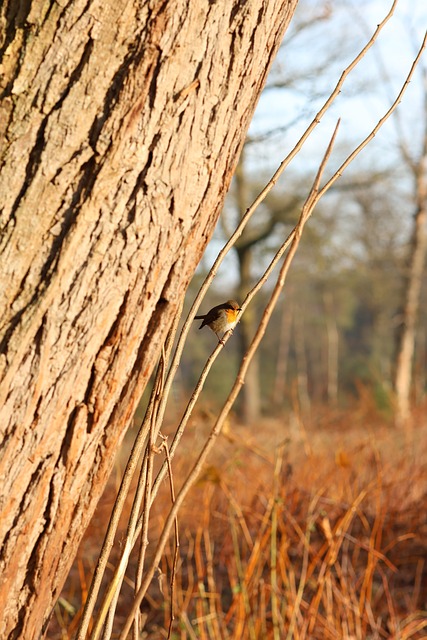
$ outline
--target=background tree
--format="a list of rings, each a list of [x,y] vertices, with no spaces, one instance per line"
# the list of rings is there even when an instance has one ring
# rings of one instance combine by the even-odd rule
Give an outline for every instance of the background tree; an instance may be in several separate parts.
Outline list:
[[[278,201],[273,192],[266,199],[255,223],[249,225],[236,243],[235,248],[238,265],[238,299],[243,300],[246,294],[250,289],[263,261],[260,256],[265,249],[265,245],[271,238],[279,226],[283,227],[285,223],[297,219],[297,207],[303,199],[297,195],[285,197],[282,193]],[[261,411],[260,364],[257,352],[252,360],[240,398],[240,419],[247,424],[252,424],[259,419]],[[250,179],[245,169],[243,149],[234,177],[234,182],[231,194],[239,219],[243,217],[249,204],[253,201],[262,187],[260,182]],[[255,332],[257,324],[257,316],[255,304],[247,309],[241,320],[238,334],[240,343],[240,353],[242,357],[246,352]]]
[[[205,6],[183,2],[167,2],[157,5],[141,0],[125,4],[108,1],[51,3],[35,0],[24,5],[10,1],[1,6],[2,41],[0,47],[2,101],[0,122],[1,156],[1,261],[0,462],[1,492],[0,558],[2,615],[0,633],[2,637],[40,638],[44,630],[78,544],[108,477],[116,449],[129,423],[190,278],[216,222],[253,109],[276,50],[297,2],[210,3]]]
[[[413,149],[412,145],[408,144],[400,127],[398,140],[400,153],[410,175],[411,183],[413,215],[411,236],[407,253],[406,266],[403,279],[401,309],[396,341],[396,357],[394,382],[397,402],[397,422],[401,425],[408,421],[410,410],[410,401],[413,377],[414,355],[416,341],[417,327],[424,274],[425,257],[427,249],[427,94],[427,66],[419,67],[422,76],[420,84],[423,88],[419,122],[421,129],[418,148]]]

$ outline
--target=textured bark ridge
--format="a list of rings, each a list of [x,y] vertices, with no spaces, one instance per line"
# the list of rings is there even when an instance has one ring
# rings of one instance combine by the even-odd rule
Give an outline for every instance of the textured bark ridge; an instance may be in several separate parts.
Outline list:
[[[1,195],[0,242],[0,511],[0,638],[40,638],[81,537],[107,479],[116,450],[150,374],[170,322],[216,222],[247,126],[271,61],[295,7],[296,0],[257,0],[222,2],[82,0],[17,2],[5,0],[0,10],[0,84]]]

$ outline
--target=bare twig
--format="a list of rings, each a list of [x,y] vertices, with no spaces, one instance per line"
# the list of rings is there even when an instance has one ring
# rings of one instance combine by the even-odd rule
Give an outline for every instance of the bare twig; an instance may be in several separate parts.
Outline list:
[[[236,380],[224,406],[196,462],[187,477],[167,517],[154,554],[152,561],[141,586],[120,636],[120,640],[125,640],[129,631],[136,610],[139,606],[152,579],[156,567],[159,562],[176,515],[185,497],[197,478],[207,457],[214,445],[226,418],[242,386],[250,362],[265,332],[267,325],[284,284],[287,273],[300,241],[303,228],[313,209],[315,201],[315,195],[318,191],[320,180],[330,155],[337,131],[338,124],[334,132],[311,189],[301,213],[289,251],[286,256],[280,271],[277,282],[253,340],[243,360]]]
[[[175,547],[170,582],[170,621],[167,639],[171,638],[172,629],[175,618],[175,582],[177,566],[179,554],[179,549],[180,545],[179,540],[179,529],[177,516],[176,515],[174,520],[175,540]],[[170,489],[172,505],[175,503],[175,494],[172,469],[171,460],[167,444],[167,438],[163,437],[163,444],[165,451],[166,459],[168,466],[168,470]]]
[[[339,94],[346,79],[350,73],[373,45],[380,32],[393,15],[397,0],[394,0],[389,12],[378,26],[371,38],[365,46],[342,73],[338,82],[333,91],[290,153],[284,159],[270,180],[245,213],[236,229],[219,253],[211,269],[197,295],[182,328],[168,373],[158,413],[158,424],[162,421],[173,380],[179,365],[186,339],[196,313],[223,260],[238,239],[257,208],[270,192],[284,171],[303,146],[305,142]],[[200,380],[174,437],[170,451],[172,459],[176,449],[211,366],[221,350],[221,344],[214,351],[204,369]],[[247,297],[242,306],[243,310],[264,283],[294,238],[294,229],[279,249],[264,275]],[[166,472],[166,465],[163,465],[153,488],[153,497],[157,494],[158,487]],[[230,335],[226,336],[224,342],[228,339]]]
[[[152,413],[156,399],[157,384],[163,375],[163,366],[160,362],[146,413],[131,451],[126,467],[118,494],[116,498],[95,571],[84,608],[77,635],[76,640],[85,640],[90,620],[96,601],[108,561],[121,515],[133,476],[141,456],[147,436]],[[167,337],[165,352],[165,359],[169,358],[179,320],[179,312]]]
[[[417,55],[412,64],[409,72],[395,100],[387,111],[370,133],[354,150],[345,160],[334,174],[318,193],[317,199],[320,199],[330,188],[343,173],[344,171],[356,157],[367,145],[375,136],[386,121],[396,109],[400,103],[404,94],[407,89],[412,77],[424,51],[427,45],[427,31],[419,49]]]
[[[151,479],[148,475],[149,470],[152,469],[152,458],[154,454],[152,439],[153,424],[155,424],[156,411],[158,404],[158,399],[161,395],[164,381],[164,366],[165,352],[163,348],[154,391],[154,396],[152,410],[150,413],[151,419],[151,426],[149,432],[149,446],[146,450],[148,461],[146,474],[143,466],[140,472],[127,529],[126,535],[123,544],[123,548],[118,566],[108,587],[101,606],[95,621],[94,627],[91,634],[91,640],[96,640],[98,639],[109,608],[113,603],[116,594],[120,589],[133,546],[135,529],[137,525],[141,505],[145,490],[151,486]],[[149,512],[148,503],[145,506],[144,513]]]
[[[143,463],[138,484],[138,488],[144,489],[144,505],[142,514],[143,520],[141,541],[138,559],[135,583],[135,592],[139,589],[142,579],[146,550],[149,544],[148,533],[149,520],[151,501],[151,494],[155,449],[156,429],[157,417],[160,400],[164,386],[164,381],[166,361],[165,353],[163,348],[160,366],[160,375],[156,380],[157,389],[150,425],[148,440]],[[139,640],[140,614],[139,609],[135,617],[134,632],[134,636],[135,640]],[[134,536],[137,521],[131,532]]]

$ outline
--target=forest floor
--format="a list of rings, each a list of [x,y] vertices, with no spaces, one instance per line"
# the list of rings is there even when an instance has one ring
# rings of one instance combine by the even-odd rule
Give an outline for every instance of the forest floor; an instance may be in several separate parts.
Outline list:
[[[174,619],[170,639],[243,639],[415,639],[427,637],[427,406],[414,413],[412,427],[401,431],[375,411],[360,405],[345,412],[317,411],[304,420],[294,415],[264,419],[250,428],[231,418],[198,482],[190,492],[179,514],[179,556],[173,590]],[[52,640],[73,638],[79,618],[79,606],[87,591],[124,465],[118,460],[108,486],[89,527],[52,618],[47,637]],[[175,547],[173,535],[141,609],[146,628],[140,638],[167,639],[171,610],[170,576]],[[173,464],[173,479],[177,491],[209,432],[209,412],[194,415]],[[148,557],[170,506],[169,484],[165,481],[152,511]],[[132,601],[134,562],[120,596],[115,623],[119,629]],[[109,568],[111,577],[125,527],[124,522]]]

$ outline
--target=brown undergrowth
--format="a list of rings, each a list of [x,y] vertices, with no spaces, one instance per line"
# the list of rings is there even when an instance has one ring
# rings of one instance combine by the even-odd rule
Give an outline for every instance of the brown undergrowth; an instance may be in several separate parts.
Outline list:
[[[174,586],[172,638],[212,640],[233,639],[374,639],[378,638],[415,639],[427,636],[427,421],[423,412],[415,416],[413,429],[403,433],[375,416],[367,416],[360,407],[342,415],[319,412],[303,422],[295,416],[265,420],[251,428],[231,421],[197,485],[192,489],[179,516],[179,564]],[[84,598],[114,498],[119,474],[116,470],[87,532],[53,617],[48,635],[51,640],[72,638],[78,623],[80,602]],[[170,571],[174,554],[173,538],[142,608],[147,638],[167,638],[171,609]],[[174,483],[178,489],[208,431],[207,416],[200,414],[193,419],[174,464]],[[152,548],[171,502],[166,481],[154,507],[150,536]],[[133,598],[133,576],[129,573],[120,597],[116,624],[125,618]]]

